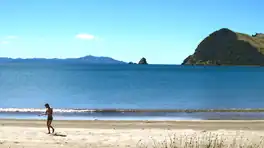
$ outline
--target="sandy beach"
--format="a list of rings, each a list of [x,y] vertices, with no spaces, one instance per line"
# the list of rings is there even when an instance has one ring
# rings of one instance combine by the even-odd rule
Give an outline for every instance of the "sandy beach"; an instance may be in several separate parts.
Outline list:
[[[223,142],[230,144],[234,143],[234,138],[238,138],[237,144],[242,141],[243,144],[258,143],[262,140],[262,136],[264,136],[264,121],[186,121],[54,121],[54,127],[56,127],[55,134],[48,135],[44,120],[0,120],[0,148],[35,148],[54,147],[77,148],[87,148],[122,147],[153,147],[153,144],[157,145],[167,139],[174,139],[180,145],[184,144],[183,140],[188,140],[188,138],[198,139],[199,142],[204,141],[204,145],[208,140],[208,138],[220,136]]]

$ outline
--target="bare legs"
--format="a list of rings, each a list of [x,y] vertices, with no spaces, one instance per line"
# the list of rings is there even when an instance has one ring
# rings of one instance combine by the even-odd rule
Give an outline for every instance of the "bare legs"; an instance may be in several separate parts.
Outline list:
[[[52,129],[52,133],[54,133],[55,129],[51,126],[52,120],[47,120],[47,121],[48,134],[50,134],[50,127]]]

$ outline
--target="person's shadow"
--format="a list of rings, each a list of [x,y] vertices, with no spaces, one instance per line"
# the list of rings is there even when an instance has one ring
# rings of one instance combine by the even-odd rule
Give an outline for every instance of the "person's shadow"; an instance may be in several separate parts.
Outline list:
[[[63,134],[57,133],[55,133],[51,135],[55,136],[66,137],[68,136]]]

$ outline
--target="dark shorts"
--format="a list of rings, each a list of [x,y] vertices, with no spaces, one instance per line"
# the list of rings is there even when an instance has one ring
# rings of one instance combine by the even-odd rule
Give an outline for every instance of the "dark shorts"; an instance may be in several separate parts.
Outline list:
[[[48,116],[47,119],[47,120],[51,120],[52,122],[53,118],[52,116]]]

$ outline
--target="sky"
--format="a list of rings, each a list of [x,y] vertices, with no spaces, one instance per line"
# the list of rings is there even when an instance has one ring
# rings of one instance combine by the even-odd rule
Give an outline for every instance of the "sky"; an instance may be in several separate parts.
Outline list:
[[[144,56],[150,64],[181,64],[186,57],[194,52],[199,43],[207,36],[211,33],[222,28],[228,28],[234,31],[250,34],[264,32],[263,12],[264,0],[0,0],[0,57],[23,58],[69,58],[82,57],[87,55],[102,56],[107,56],[119,60],[137,62]]]

